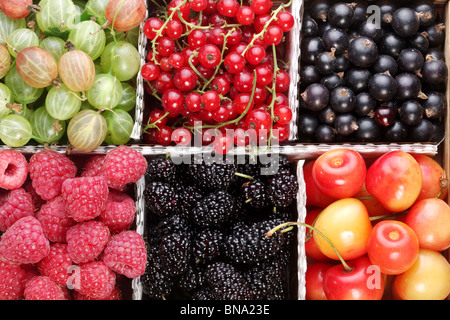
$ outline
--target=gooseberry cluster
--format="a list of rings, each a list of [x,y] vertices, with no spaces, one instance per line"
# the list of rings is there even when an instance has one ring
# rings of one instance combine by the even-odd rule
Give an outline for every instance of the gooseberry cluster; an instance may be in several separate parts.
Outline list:
[[[287,140],[292,113],[288,101],[290,77],[278,57],[287,32],[291,30],[295,23],[293,15],[288,11],[291,1],[274,8],[272,0],[255,0],[241,3],[236,0],[173,0],[165,7],[161,7],[145,22],[143,31],[149,40],[146,61],[141,70],[147,92],[159,102],[157,107],[151,108],[144,122],[144,138],[147,143],[163,145],[177,144],[185,146],[193,144],[194,138],[201,145],[213,145],[215,151],[224,154],[234,146],[269,145],[274,138],[281,142]]]

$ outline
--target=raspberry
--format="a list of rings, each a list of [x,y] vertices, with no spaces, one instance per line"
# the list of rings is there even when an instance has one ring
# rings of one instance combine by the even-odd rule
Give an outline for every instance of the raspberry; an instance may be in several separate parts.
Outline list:
[[[22,269],[19,265],[15,264],[11,264],[7,262],[0,261],[0,300],[18,300],[22,299],[23,295],[24,287],[26,276],[26,271]]]
[[[102,222],[95,220],[90,220],[90,221],[78,223],[67,230],[66,236],[68,253],[75,263],[82,263],[87,262],[96,258],[100,255],[105,248],[110,238],[110,231]]]
[[[40,274],[48,277],[57,284],[63,286],[67,285],[70,274],[68,272],[69,268],[73,263],[72,259],[69,254],[67,248],[67,244],[59,243],[52,243],[50,246],[50,251],[48,255],[38,262],[37,267]]]
[[[103,174],[103,164],[105,156],[106,155],[95,155],[90,157],[84,166],[82,171],[81,174],[82,177],[86,177],[99,176]]]
[[[36,276],[27,282],[24,292],[24,296],[25,300],[66,300],[66,296],[62,288],[48,277],[46,276]]]
[[[16,221],[2,236],[0,240],[0,254],[3,259],[11,263],[19,264],[36,263],[48,255],[50,249],[50,245],[44,234],[41,226],[38,220],[33,216],[27,216]]]
[[[79,274],[79,279],[78,283],[75,279],[74,290],[81,294],[89,297],[93,299],[103,299],[109,296],[113,291],[116,285],[116,274],[102,261],[91,261],[80,265]]]
[[[37,195],[37,193],[33,186],[31,181],[30,181],[25,184],[24,189],[31,195],[35,208],[36,211],[40,210],[41,206],[47,201],[43,199],[42,198],[38,193]]]
[[[73,300],[118,300],[122,300],[122,293],[118,286],[115,286],[113,290],[107,297],[100,299],[96,299],[80,293],[76,291],[73,292]]]
[[[0,187],[4,189],[11,190],[17,189],[22,186],[26,179],[28,175],[28,162],[23,154],[15,150],[9,149],[4,150],[0,151]]]
[[[104,263],[114,271],[129,278],[134,278],[138,277],[144,273],[146,267],[147,255],[145,243],[141,236],[137,232],[130,230],[123,231],[116,235],[114,235],[108,243],[104,251],[103,259]]]
[[[135,183],[146,173],[147,167],[147,161],[143,155],[138,151],[128,146],[121,145],[108,152],[103,163],[104,174],[107,178],[109,187],[116,189],[120,189],[130,183]]]
[[[29,172],[33,187],[40,196],[45,200],[49,200],[60,194],[62,185],[65,180],[70,178],[74,178],[77,172],[77,168],[73,162],[68,157],[53,150],[42,150],[32,156],[29,162]]]
[[[77,223],[77,222],[70,217],[65,209],[65,204],[63,200],[62,195],[58,195],[53,199],[46,202],[36,214],[36,217],[41,224],[44,234],[50,242],[59,242],[63,243],[66,242],[66,233],[68,229]]]
[[[65,180],[61,190],[68,214],[76,221],[79,222],[87,221],[96,218],[101,212],[105,204],[109,191],[106,178],[102,176],[98,176],[94,177],[78,177]]]
[[[15,222],[19,219],[26,216],[33,216],[35,209],[32,196],[28,193],[22,188],[14,190],[2,192],[0,196],[0,231],[4,232]]]
[[[104,208],[97,219],[101,221],[110,229],[111,233],[117,233],[121,231],[126,230],[130,228],[134,220],[136,213],[136,208],[134,200],[129,195],[113,189],[110,190]]]

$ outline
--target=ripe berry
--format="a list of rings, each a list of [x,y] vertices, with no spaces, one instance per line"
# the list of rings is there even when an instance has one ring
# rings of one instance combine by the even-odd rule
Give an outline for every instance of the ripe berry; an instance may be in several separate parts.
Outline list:
[[[14,190],[8,191],[3,191],[0,197],[0,231],[4,232],[12,225],[18,220],[26,216],[33,216],[34,214],[35,208],[31,194],[27,193],[23,188],[19,188]]]
[[[217,66],[220,62],[221,58],[221,52],[218,47],[212,44],[206,44],[202,46],[201,46],[199,50],[199,56],[198,54],[199,62],[206,68],[213,68]]]
[[[208,5],[208,1],[206,0],[190,0],[189,3],[190,7],[193,11],[198,12],[204,11],[207,7]]]
[[[233,79],[233,84],[237,91],[246,93],[250,93],[252,90],[254,78],[254,74],[248,71],[244,71],[240,73],[235,75]]]
[[[236,74],[240,73],[244,69],[246,62],[244,57],[240,54],[235,52],[231,52],[225,56],[224,62],[224,66],[227,71],[232,74]]]
[[[160,56],[166,57],[170,56],[170,54],[174,52],[175,48],[175,43],[173,39],[169,37],[163,37],[158,40],[157,51]]]
[[[281,28],[277,25],[273,25],[268,27],[264,37],[265,42],[269,45],[279,45],[283,37],[283,32]]]
[[[230,136],[226,134],[220,134],[215,137],[213,144],[214,149],[217,153],[222,154],[226,154],[232,147],[234,142],[233,137]]]
[[[182,67],[176,71],[174,76],[173,79],[173,83],[175,87],[179,90],[184,92],[192,90],[196,87],[198,79],[197,75],[191,68],[186,66],[187,67]]]
[[[151,81],[157,79],[160,73],[160,69],[157,65],[152,62],[148,62],[144,64],[141,69],[141,74],[144,80]]]
[[[258,65],[265,58],[266,54],[265,50],[261,46],[255,45],[251,47],[250,47],[245,54],[246,61],[253,65]]]
[[[292,119],[292,110],[287,106],[282,105],[274,108],[274,113],[275,119],[273,120],[279,124],[288,124]]]
[[[173,68],[178,69],[182,67],[185,63],[185,60],[182,54],[177,52],[175,52],[171,54],[168,59],[168,62]]]
[[[280,26],[283,31],[283,32],[287,32],[291,30],[295,23],[293,15],[288,11],[286,10],[282,10],[282,11],[278,13],[276,22],[278,26]]]
[[[165,31],[167,36],[173,39],[176,39],[180,38],[183,33],[184,30],[183,25],[179,20],[172,20],[167,23]]]
[[[198,48],[206,44],[207,40],[206,34],[201,30],[197,29],[196,29],[189,33],[188,38],[187,36],[188,44],[193,48]]]
[[[153,40],[156,36],[157,31],[161,29],[164,23],[161,19],[155,17],[151,17],[144,23],[143,30],[144,33],[148,39]],[[164,29],[163,32],[165,32]]]
[[[176,143],[175,144],[183,146],[189,146],[191,142],[192,138],[192,134],[191,133],[188,129],[181,127],[173,130],[172,135],[172,141]]]
[[[273,4],[272,0],[253,0],[251,3],[251,7],[254,13],[258,15],[266,14],[272,8]]]
[[[202,94],[202,99],[201,97],[202,103],[204,108],[209,111],[213,111],[217,109],[218,108],[220,104],[220,100],[221,100],[219,95],[216,91],[209,90]]]
[[[192,112],[196,112],[200,110],[202,107],[201,102],[202,104],[201,98],[202,100],[202,96],[200,93],[194,92],[190,92],[185,98],[185,103],[188,110]]]
[[[251,7],[247,6],[244,5],[239,8],[236,15],[236,20],[237,20],[239,24],[245,25],[249,25],[252,24],[255,17],[255,14]]]
[[[217,9],[218,13],[226,17],[235,17],[238,11],[240,6],[237,0],[219,0],[217,3]]]
[[[180,113],[181,109],[183,108],[184,100],[184,96],[180,90],[176,89],[167,89],[163,94],[161,98],[161,104],[165,111],[171,113],[176,114]]]

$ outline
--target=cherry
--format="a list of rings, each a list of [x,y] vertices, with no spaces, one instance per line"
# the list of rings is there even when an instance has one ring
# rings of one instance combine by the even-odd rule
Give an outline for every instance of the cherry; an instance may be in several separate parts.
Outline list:
[[[148,81],[152,81],[158,78],[158,77],[160,73],[160,68],[152,62],[148,62],[144,64],[141,69],[141,74],[143,79]]]
[[[237,20],[239,24],[245,25],[249,25],[253,23],[255,16],[255,14],[252,8],[244,5],[239,8],[236,14],[236,20]]]
[[[176,71],[174,76],[173,79],[174,84],[176,88],[182,91],[188,91],[192,90],[196,87],[198,78],[197,74],[189,67],[181,67]]]
[[[217,9],[218,13],[226,17],[235,17],[238,11],[240,6],[237,0],[219,0],[217,3]]]
[[[201,46],[199,50],[198,57],[201,65],[202,65],[206,68],[213,68],[217,66],[220,62],[221,60],[221,52],[217,46],[213,44],[206,44],[202,46]]]

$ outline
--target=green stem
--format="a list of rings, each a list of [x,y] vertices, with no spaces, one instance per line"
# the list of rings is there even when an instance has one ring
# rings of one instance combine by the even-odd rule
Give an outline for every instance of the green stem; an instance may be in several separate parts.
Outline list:
[[[279,224],[279,225],[270,230],[266,233],[266,237],[270,237],[271,236],[280,229],[291,226],[297,225],[306,227],[311,229],[325,239],[335,252],[344,267],[347,271],[351,271],[352,269],[345,261],[342,257],[337,249],[332,243],[324,234],[314,227],[308,224],[300,222],[287,222],[285,223]],[[284,230],[280,232],[285,232],[289,230]]]
[[[237,172],[235,172],[235,175],[240,177],[252,180],[254,179],[253,177],[248,175]]]
[[[156,129],[160,130],[157,124],[157,122],[158,122],[166,117],[171,113],[167,112],[163,115],[163,116],[154,122],[152,123],[147,123],[146,127],[142,130],[146,133],[148,133],[148,129],[156,128]]]

